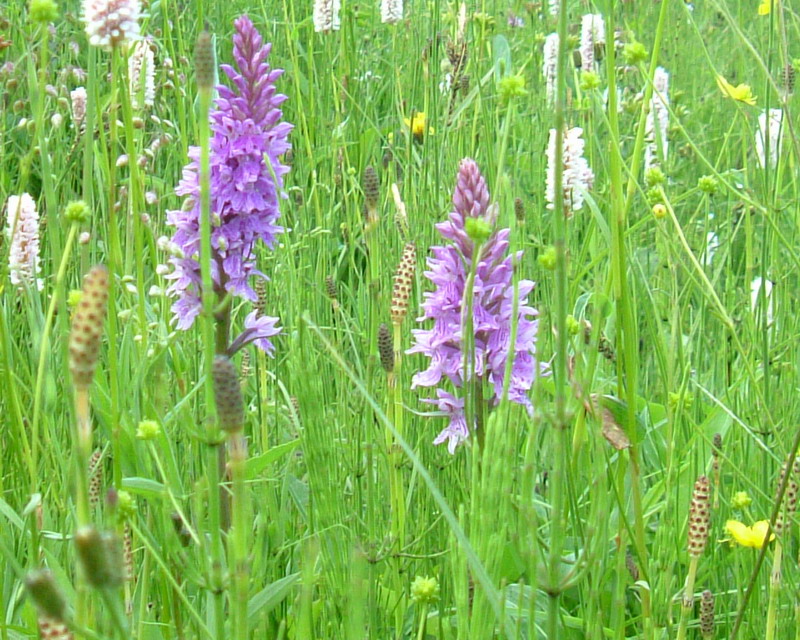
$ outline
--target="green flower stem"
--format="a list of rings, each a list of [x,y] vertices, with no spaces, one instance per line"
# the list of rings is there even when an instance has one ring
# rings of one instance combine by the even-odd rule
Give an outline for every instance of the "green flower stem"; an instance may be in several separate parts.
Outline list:
[[[461,323],[463,327],[462,336],[464,351],[463,365],[464,377],[464,415],[468,427],[474,424],[479,446],[483,446],[484,428],[482,401],[482,381],[477,379],[475,375],[475,343],[473,309],[474,303],[474,286],[478,263],[480,262],[482,247],[482,241],[474,240],[471,264],[465,287],[461,305],[462,311]]]
[[[392,512],[392,534],[397,543],[397,549],[402,550],[405,545],[405,497],[403,487],[401,470],[402,456],[397,446],[395,437],[387,430],[387,439],[390,479],[390,488]],[[405,437],[404,420],[402,369],[402,324],[393,324],[394,367],[393,392],[394,405],[393,403],[394,426],[401,437]]]
[[[112,446],[112,461],[114,485],[120,487],[122,478],[122,456],[120,442],[120,413],[119,372],[118,368],[117,295],[118,279],[122,277],[122,250],[119,235],[119,224],[115,207],[117,195],[115,154],[118,150],[118,128],[117,124],[118,92],[117,83],[112,81],[112,89],[108,119],[109,123],[109,132],[107,164],[109,175],[108,202],[108,242],[109,246],[108,263],[110,273],[108,295],[109,345],[108,349],[110,394],[111,398]],[[117,79],[120,71],[120,53],[116,48],[112,54],[112,78]],[[93,136],[92,131],[84,133],[90,140]]]
[[[246,476],[247,446],[243,431],[230,434],[229,441],[230,466],[233,483],[233,529],[231,537],[231,560],[232,574],[231,607],[233,622],[233,640],[248,640],[249,636],[247,607],[249,599],[249,570],[248,547],[249,514],[250,508],[245,480]]]
[[[562,550],[564,539],[566,460],[566,453],[569,440],[569,425],[566,407],[567,393],[567,356],[568,340],[566,323],[568,295],[566,249],[566,215],[563,190],[563,171],[567,58],[567,30],[568,0],[559,0],[558,27],[559,42],[557,62],[557,86],[554,114],[554,127],[556,131],[555,156],[552,160],[555,165],[554,187],[555,199],[553,215],[553,243],[556,251],[554,323],[556,334],[553,374],[555,389],[555,414],[551,432],[551,521],[549,535],[549,550],[544,588],[549,597],[545,630],[549,638],[560,637],[561,570]],[[608,94],[614,94],[611,87]]]
[[[59,225],[56,218],[58,207],[53,181],[53,171],[50,163],[49,144],[49,139],[46,132],[48,122],[45,117],[45,106],[47,99],[46,89],[49,59],[49,27],[43,23],[39,28],[41,39],[39,49],[39,67],[37,77],[35,108],[35,116],[36,132],[39,148],[39,159],[41,167],[41,174],[46,208],[45,215],[51,222],[47,227],[53,270],[55,270],[62,251]]]
[[[211,271],[210,178],[210,136],[209,115],[212,93],[210,88],[200,88],[199,92],[200,168],[201,234],[200,261],[202,284],[203,323],[202,330],[204,349],[205,396],[206,411],[211,414],[215,407],[212,370],[215,349],[214,292]],[[210,545],[208,582],[209,596],[212,602],[212,614],[216,640],[225,640],[224,595],[222,580],[223,562],[223,548],[221,530],[219,449],[220,445],[216,442],[218,431],[215,420],[208,419],[206,425],[207,451],[206,471],[208,498],[208,520]]]
[[[685,640],[687,631],[688,621],[694,609],[694,588],[699,556],[691,556],[690,563],[681,604],[681,614],[678,631],[676,636],[677,640]]]
[[[427,619],[428,607],[428,603],[421,604],[421,608],[418,626],[418,631],[416,636],[416,640],[424,640],[425,636],[425,632]]]
[[[782,545],[780,539],[776,541],[772,571],[770,578],[769,600],[767,614],[765,640],[774,640],[777,614],[777,607],[782,579],[781,567],[782,561]]]
[[[143,186],[138,163],[139,151],[133,121],[133,114],[131,100],[128,89],[130,83],[126,73],[127,66],[123,65],[119,81],[121,85],[120,92],[122,99],[122,112],[125,131],[126,152],[128,157],[129,177],[128,202],[128,228],[133,230],[133,245],[128,237],[127,246],[134,249],[134,257],[136,272],[139,332],[142,337],[140,344],[140,352],[145,354],[147,347],[147,325],[144,270],[145,261],[142,215],[144,209],[142,196],[143,192]],[[142,63],[141,78],[145,75],[144,63]],[[139,103],[143,104],[143,96],[139,97]],[[126,264],[126,271],[130,268]],[[143,93],[137,88],[138,93]]]
[[[45,319],[45,324],[41,339],[40,345],[34,396],[33,418],[31,424],[31,450],[28,459],[32,493],[38,490],[39,483],[38,472],[39,426],[47,356],[50,355],[49,342],[56,310],[59,302],[60,294],[63,290],[63,284],[73,245],[79,229],[78,224],[73,224],[70,229],[65,248],[62,254],[56,277],[56,282]]]

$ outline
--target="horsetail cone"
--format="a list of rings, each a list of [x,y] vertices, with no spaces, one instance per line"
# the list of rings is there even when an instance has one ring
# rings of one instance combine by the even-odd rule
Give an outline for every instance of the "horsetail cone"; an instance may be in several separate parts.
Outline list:
[[[789,461],[785,462],[782,467],[779,475],[776,487],[776,492],[779,491],[787,471],[789,474],[784,494],[781,508],[778,512],[774,527],[774,532],[777,536],[782,534],[787,524],[791,522],[792,516],[796,510],[797,504],[799,486],[798,485],[797,476],[800,469],[800,461],[796,460],[792,463]]]
[[[213,87],[214,83],[214,54],[212,38],[209,32],[203,31],[198,35],[195,47],[194,57],[195,67],[196,81],[199,88],[210,91]]]
[[[703,640],[713,638],[714,630],[714,620],[715,616],[714,607],[714,598],[713,593],[709,590],[704,590],[701,595],[700,608],[700,629]]]
[[[391,316],[393,324],[397,326],[401,325],[407,313],[412,283],[416,267],[416,249],[413,243],[407,243],[404,248],[402,257],[394,278],[394,284],[391,308]]]
[[[230,359],[223,355],[217,355],[214,360],[212,370],[214,391],[219,425],[222,430],[230,433],[242,431],[244,423],[244,405],[241,393],[241,389],[236,368]]]
[[[367,166],[364,172],[362,183],[366,206],[369,212],[373,212],[377,210],[379,197],[379,179],[373,166]]]
[[[37,619],[41,640],[73,640],[74,637],[65,624],[59,621],[53,621],[45,616],[41,616]]]
[[[710,489],[710,484],[707,476],[701,475],[695,483],[690,506],[688,534],[688,552],[690,557],[701,557],[708,540],[710,520],[710,507],[709,503]]]
[[[81,528],[75,534],[74,539],[79,559],[86,579],[89,584],[98,589],[117,587],[124,583],[125,575],[122,546],[118,537],[110,532],[99,532],[92,524]]]
[[[25,578],[25,586],[40,615],[54,622],[60,622],[65,619],[67,604],[63,594],[57,584],[51,571],[43,569],[30,572]]]
[[[387,373],[392,373],[394,366],[394,361],[393,340],[391,331],[385,323],[381,323],[378,329],[377,343],[380,360],[382,366]]]
[[[73,314],[69,343],[69,366],[75,388],[79,390],[87,390],[91,384],[98,359],[103,329],[107,308],[109,280],[108,270],[104,266],[98,265],[91,268],[84,278],[81,298]]]

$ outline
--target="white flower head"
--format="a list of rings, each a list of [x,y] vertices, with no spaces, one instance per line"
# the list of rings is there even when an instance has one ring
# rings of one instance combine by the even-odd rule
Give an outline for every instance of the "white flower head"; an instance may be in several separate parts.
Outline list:
[[[767,147],[769,147],[769,158],[768,167],[773,168],[777,165],[781,150],[783,137],[783,110],[774,108],[769,110],[769,116],[765,109],[759,116],[758,121],[758,127],[755,136],[755,144],[757,157],[760,167],[765,167]]]
[[[713,259],[720,245],[719,237],[716,232],[708,231],[706,238],[706,247],[703,256],[703,262],[706,267],[711,267]]]
[[[44,283],[38,277],[41,272],[39,249],[39,217],[34,200],[28,193],[24,193],[20,196],[9,196],[6,207],[6,222],[5,235],[10,242],[9,259],[9,274],[11,283],[21,289],[35,286],[37,290],[41,291]]]
[[[313,21],[315,32],[326,33],[332,31],[338,31],[340,28],[340,16],[341,0],[315,0],[313,7]]]
[[[551,33],[546,37],[543,48],[543,75],[545,79],[546,87],[546,96],[549,106],[554,103],[556,91],[557,69],[557,63],[559,44],[559,38],[558,33]]]
[[[138,22],[140,14],[140,5],[139,0],[83,0],[83,19],[90,44],[94,46],[110,49],[125,42],[138,39],[140,32],[140,28]]]
[[[380,9],[382,23],[388,23],[392,24],[400,22],[403,17],[403,0],[381,0]]]
[[[154,64],[154,56],[153,51],[148,42],[141,40],[135,43],[131,54],[128,60],[129,74],[129,87],[132,107],[136,110],[142,108],[139,103],[141,95],[144,107],[153,107],[155,99]]]
[[[598,14],[586,14],[582,17],[581,26],[580,50],[582,71],[594,71],[595,47],[605,45],[605,25],[602,15]]]
[[[70,92],[71,102],[72,119],[75,127],[79,128],[83,121],[86,113],[87,95],[86,89],[84,87],[80,86]]]
[[[583,156],[585,144],[582,134],[583,130],[579,126],[569,129],[565,129],[563,139],[563,171],[562,184],[565,206],[565,210],[568,215],[583,208],[584,194],[592,188],[594,175],[586,160]],[[546,180],[546,194],[547,208],[552,210],[555,206],[556,140],[556,129],[551,129],[548,143],[547,154],[548,162]]]
[[[661,67],[657,67],[653,79],[653,94],[646,120],[645,133],[645,157],[644,168],[645,174],[649,169],[661,166],[661,160],[666,161],[668,153],[669,100],[669,73]]]

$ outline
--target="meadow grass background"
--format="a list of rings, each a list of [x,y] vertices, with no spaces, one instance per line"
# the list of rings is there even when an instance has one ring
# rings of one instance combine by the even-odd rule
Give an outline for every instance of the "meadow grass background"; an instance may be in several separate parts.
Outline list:
[[[697,567],[696,592],[709,588],[717,600],[714,637],[728,637],[742,607],[740,638],[764,638],[773,545],[756,573],[757,550],[727,544],[724,524],[730,517],[749,523],[772,516],[779,467],[792,449],[798,426],[798,182],[793,96],[786,97],[784,145],[777,168],[759,168],[753,143],[758,113],[778,105],[784,67],[800,55],[798,10],[787,0],[768,16],[757,16],[757,0],[698,0],[692,11],[672,0],[664,10],[660,48],[653,50],[662,3],[567,1],[571,51],[583,12],[603,12],[609,37],[619,27],[623,43],[642,42],[649,56],[640,66],[617,62],[622,107],[617,137],[604,109],[605,61],[599,89],[581,91],[578,72],[567,66],[566,123],[584,128],[587,156],[597,178],[586,205],[566,222],[566,311],[593,328],[568,337],[569,379],[542,378],[532,392],[535,414],[512,406],[508,420],[492,422],[483,448],[469,444],[452,455],[431,443],[446,421],[420,401],[426,390],[408,391],[412,374],[428,366],[418,355],[402,359],[406,452],[386,438],[390,401],[375,344],[375,320],[388,322],[393,277],[402,249],[390,187],[395,182],[407,206],[409,235],[421,257],[405,332],[405,347],[427,284],[422,263],[448,211],[460,159],[475,158],[523,256],[518,275],[538,282],[531,299],[540,312],[538,357],[550,362],[555,350],[556,275],[538,260],[554,242],[554,216],[544,205],[545,149],[555,114],[545,101],[541,44],[557,23],[538,3],[467,1],[468,88],[451,108],[439,89],[448,38],[455,37],[457,3],[409,1],[400,25],[381,25],[376,2],[344,2],[340,32],[314,34],[310,2],[151,0],[141,29],[156,46],[157,101],[141,129],[108,126],[113,108],[112,55],[88,46],[76,1],[63,2],[51,34],[27,21],[27,2],[12,0],[0,9],[0,33],[11,45],[0,51],[0,105],[0,200],[27,191],[36,198],[42,218],[42,291],[18,291],[8,282],[6,236],[0,246],[0,639],[34,637],[37,616],[22,587],[24,572],[46,564],[72,603],[81,600],[86,637],[120,637],[106,601],[88,593],[75,564],[73,394],[67,368],[68,295],[93,263],[112,264],[114,283],[103,351],[91,395],[96,447],[103,452],[101,493],[113,486],[128,493],[136,505],[115,515],[99,501],[95,521],[131,534],[133,579],[111,597],[126,605],[130,636],[140,638],[219,638],[209,557],[206,421],[201,331],[173,332],[168,300],[149,291],[166,285],[154,268],[166,260],[155,241],[166,233],[165,211],[181,206],[173,191],[198,132],[192,50],[204,20],[213,34],[219,62],[230,62],[232,20],[246,11],[273,48],[270,63],[286,70],[277,87],[288,96],[283,117],[295,125],[281,221],[287,229],[275,251],[261,250],[259,266],[269,277],[266,312],[282,319],[274,359],[252,352],[242,378],[251,460],[247,488],[251,506],[249,638],[542,638],[666,638],[675,637],[687,567],[687,520],[692,485],[701,473],[712,476],[712,438],[721,434],[720,481],[714,488],[709,543]],[[655,218],[641,170],[629,175],[650,59],[670,71],[670,155],[663,168],[668,216]],[[800,609],[797,529],[785,529],[775,638],[800,638]],[[361,177],[371,164],[381,180],[380,219],[371,253],[366,248]],[[393,535],[388,476],[398,459],[407,511],[402,545]],[[612,149],[621,150],[621,189],[632,187],[628,216],[618,228],[611,203]],[[62,209],[77,198],[91,205],[90,242],[77,246]],[[86,135],[71,125],[67,92],[82,84],[91,92]],[[757,108],[723,97],[714,75],[753,86]],[[165,142],[135,177],[115,162],[122,153],[136,155],[162,135]],[[497,79],[509,73],[524,75],[527,94],[507,105],[500,98]],[[437,577],[440,598],[426,606],[410,598],[415,576]],[[616,228],[624,234],[626,285],[621,293],[613,285]],[[633,440],[639,472],[632,468],[631,449],[617,451],[603,435],[603,428],[618,426]],[[414,111],[425,111],[433,131],[417,142],[402,123]],[[751,304],[751,283],[758,275],[773,281],[771,322],[764,295]],[[183,547],[171,519],[178,506],[197,536]],[[163,430],[154,442],[135,438],[142,420],[156,420]],[[713,260],[704,259],[709,231],[720,238]],[[741,510],[731,505],[737,491],[747,491],[753,503]],[[560,477],[558,525],[554,525],[553,477]],[[554,413],[559,389],[567,402],[563,426]],[[715,194],[697,188],[701,176],[714,176]],[[524,203],[524,222],[514,223],[513,199]],[[325,293],[328,276],[336,282],[338,306]],[[237,327],[251,307],[245,302],[234,309]],[[54,294],[59,296],[50,328],[45,318]],[[369,287],[370,269],[379,275],[376,293]],[[688,637],[700,637],[694,612]],[[620,318],[620,295],[632,311]],[[226,565],[217,571],[228,594]],[[509,26],[512,11],[525,25]],[[57,276],[67,246],[73,250]]]

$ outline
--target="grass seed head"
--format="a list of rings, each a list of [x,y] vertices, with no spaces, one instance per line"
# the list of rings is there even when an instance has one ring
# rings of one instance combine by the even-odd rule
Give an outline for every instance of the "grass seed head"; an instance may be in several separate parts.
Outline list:
[[[86,390],[91,384],[99,354],[104,323],[107,309],[109,278],[108,270],[103,266],[98,265],[91,268],[84,278],[81,298],[74,312],[69,340],[69,366],[75,389]]]

